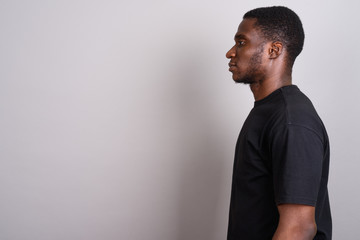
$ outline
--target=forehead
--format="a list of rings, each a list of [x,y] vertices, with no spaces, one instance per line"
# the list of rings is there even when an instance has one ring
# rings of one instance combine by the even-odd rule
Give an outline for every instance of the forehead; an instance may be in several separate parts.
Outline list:
[[[246,38],[250,40],[262,39],[262,37],[259,33],[259,30],[253,25],[256,23],[256,19],[254,18],[250,18],[248,19],[244,19],[240,24],[238,28],[238,30],[235,36],[235,39],[240,38]]]

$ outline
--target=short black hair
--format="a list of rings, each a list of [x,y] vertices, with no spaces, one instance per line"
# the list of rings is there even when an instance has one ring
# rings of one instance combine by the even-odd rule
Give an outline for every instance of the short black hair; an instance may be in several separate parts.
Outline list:
[[[281,6],[274,6],[272,7],[266,7],[258,8],[251,10],[244,14],[243,19],[255,18],[256,20],[254,26],[258,28],[262,34],[265,39],[269,41],[279,41],[283,43],[286,50],[288,54],[288,63],[291,68],[296,58],[301,52],[303,48],[305,36],[301,21],[297,14],[289,8]]]

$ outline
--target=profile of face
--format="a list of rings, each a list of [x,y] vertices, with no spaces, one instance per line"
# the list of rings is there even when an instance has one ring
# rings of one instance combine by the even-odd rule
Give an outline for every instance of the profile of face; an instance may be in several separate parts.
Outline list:
[[[250,84],[260,82],[264,79],[265,75],[264,71],[262,66],[265,55],[264,47],[265,43],[264,39],[259,32],[254,26],[256,19],[244,19],[240,24],[237,32],[234,39],[236,44],[226,53],[226,57],[230,59],[229,66],[229,70],[233,75],[233,80],[238,83]]]

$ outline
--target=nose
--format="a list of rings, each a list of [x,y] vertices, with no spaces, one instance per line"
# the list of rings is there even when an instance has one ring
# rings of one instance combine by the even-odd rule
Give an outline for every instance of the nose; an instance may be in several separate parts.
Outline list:
[[[235,44],[226,54],[226,58],[231,59],[229,58],[235,57]]]

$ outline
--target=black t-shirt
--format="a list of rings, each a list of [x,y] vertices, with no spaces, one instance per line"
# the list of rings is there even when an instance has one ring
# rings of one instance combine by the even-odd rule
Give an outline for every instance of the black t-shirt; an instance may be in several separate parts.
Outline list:
[[[236,145],[232,184],[228,234],[228,240],[263,240],[272,239],[278,225],[279,215],[276,205],[284,203],[301,204],[315,206],[315,215],[317,227],[317,233],[315,239],[331,240],[332,226],[327,186],[329,167],[329,142],[325,128],[310,100],[294,84],[278,89],[265,98],[256,102],[245,122],[241,131]]]

